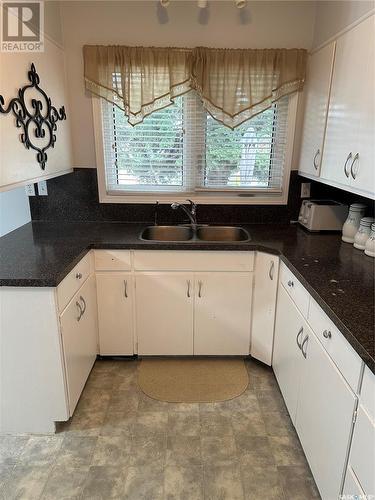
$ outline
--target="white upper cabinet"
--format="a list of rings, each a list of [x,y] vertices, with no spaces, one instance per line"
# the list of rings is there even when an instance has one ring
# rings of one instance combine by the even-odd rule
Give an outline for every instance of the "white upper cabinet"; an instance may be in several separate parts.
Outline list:
[[[367,19],[337,39],[335,61],[331,89],[331,93],[322,163],[321,178],[331,184],[368,196],[374,196],[374,147],[373,142],[374,132],[374,16]]]
[[[332,42],[310,56],[308,62],[306,84],[304,91],[305,101],[305,110],[303,126],[301,150],[299,166],[299,170],[301,174],[307,174],[313,176],[319,176],[323,150],[324,138],[332,72],[334,60],[335,48],[335,42]]]
[[[0,72],[0,93],[4,98],[5,108],[13,97],[17,97],[19,89],[30,83],[28,79],[28,72],[33,62],[40,79],[40,86],[51,99],[51,104],[58,109],[65,106],[67,119],[57,122],[56,140],[55,145],[46,151],[48,158],[45,169],[42,170],[36,158],[37,152],[31,149],[27,149],[20,141],[21,128],[16,127],[15,118],[12,112],[6,115],[0,113],[0,190],[8,190],[18,186],[70,172],[72,168],[70,126],[70,115],[68,107],[65,71],[64,50],[45,37],[45,51],[38,53],[10,53],[0,52],[0,67],[5,70]],[[30,99],[35,98],[42,101],[44,111],[47,107],[43,97],[37,91],[26,91],[25,100],[30,109]],[[43,139],[35,139],[31,131],[34,144],[41,148],[48,143],[46,126],[43,126],[47,136]]]

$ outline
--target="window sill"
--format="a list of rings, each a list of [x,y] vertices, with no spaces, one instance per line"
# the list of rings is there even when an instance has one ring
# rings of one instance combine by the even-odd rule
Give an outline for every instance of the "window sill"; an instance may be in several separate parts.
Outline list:
[[[121,192],[117,193],[100,193],[99,199],[101,203],[136,204],[142,203],[147,204],[154,204],[157,200],[161,203],[169,204],[173,202],[185,202],[187,198],[191,199],[198,204],[243,205],[287,205],[287,189],[285,192],[269,193],[229,193],[219,192],[209,193],[205,192],[183,193],[167,193],[133,194]]]

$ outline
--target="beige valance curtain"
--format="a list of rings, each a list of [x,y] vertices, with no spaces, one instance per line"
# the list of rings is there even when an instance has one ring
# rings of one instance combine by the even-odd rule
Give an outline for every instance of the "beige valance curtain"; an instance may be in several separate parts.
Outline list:
[[[145,116],[172,103],[174,98],[193,89],[199,94],[204,106],[213,117],[229,127],[234,128],[246,120],[270,107],[272,103],[284,96],[301,89],[304,83],[307,52],[303,49],[214,49],[199,47],[194,49],[116,46],[84,46],[84,76],[87,90],[113,103],[124,110],[129,122],[133,125],[142,122]]]

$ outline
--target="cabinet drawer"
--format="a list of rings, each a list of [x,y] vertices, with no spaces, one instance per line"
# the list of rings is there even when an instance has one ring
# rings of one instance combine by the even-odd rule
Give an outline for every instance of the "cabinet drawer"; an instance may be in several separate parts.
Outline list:
[[[131,256],[130,251],[126,250],[95,250],[95,269],[101,271],[127,271],[131,270]]]
[[[308,321],[316,335],[354,392],[357,392],[359,383],[362,363],[360,358],[345,338],[320,307],[312,298],[311,298],[309,312]]]
[[[76,292],[84,282],[90,274],[90,254],[87,254],[72,270],[57,287],[57,293],[58,307],[60,312],[62,311]]]
[[[372,419],[375,423],[375,376],[366,365],[364,372],[362,385],[360,395],[360,400],[361,404]]]
[[[199,251],[134,251],[134,266],[135,270],[148,271],[146,270],[165,271],[252,271],[254,266],[254,252],[218,251],[213,252]]]
[[[367,495],[373,494],[375,491],[375,477],[374,473],[375,467],[375,426],[373,422],[360,404],[358,410],[357,420],[355,424],[350,460],[350,464],[361,486]]]
[[[280,281],[304,317],[307,318],[308,314],[309,302],[310,298],[309,294],[306,290],[301,284],[295,277],[291,271],[287,268],[285,264],[280,265]]]

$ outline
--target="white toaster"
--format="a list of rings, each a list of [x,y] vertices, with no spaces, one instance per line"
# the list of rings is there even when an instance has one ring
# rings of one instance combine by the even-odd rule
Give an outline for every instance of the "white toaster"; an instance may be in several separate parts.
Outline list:
[[[341,231],[348,214],[348,206],[332,200],[303,200],[300,211],[298,220],[300,224],[310,231]]]

